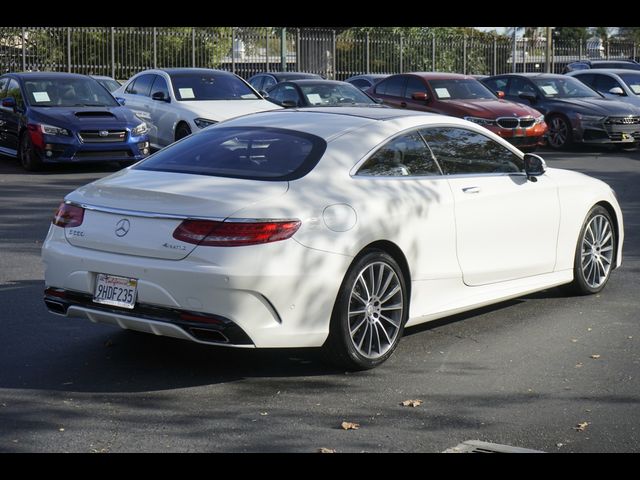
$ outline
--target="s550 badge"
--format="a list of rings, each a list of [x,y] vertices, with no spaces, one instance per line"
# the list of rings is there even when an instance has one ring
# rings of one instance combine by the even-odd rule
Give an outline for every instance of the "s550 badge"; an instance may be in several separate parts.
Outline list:
[[[169,249],[176,250],[186,251],[186,247],[182,245],[180,245],[164,243],[162,246]]]

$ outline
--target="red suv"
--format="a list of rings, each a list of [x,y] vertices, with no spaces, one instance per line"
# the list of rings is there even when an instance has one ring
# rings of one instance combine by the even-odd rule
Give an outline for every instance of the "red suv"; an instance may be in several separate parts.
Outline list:
[[[502,137],[524,151],[533,151],[542,143],[547,127],[542,114],[536,110],[525,105],[501,99],[504,94],[499,92],[494,93],[473,77],[459,74],[428,72],[415,72],[393,75],[381,81],[367,90],[369,94],[382,100],[384,104],[397,108],[405,108],[460,117],[483,126]]]

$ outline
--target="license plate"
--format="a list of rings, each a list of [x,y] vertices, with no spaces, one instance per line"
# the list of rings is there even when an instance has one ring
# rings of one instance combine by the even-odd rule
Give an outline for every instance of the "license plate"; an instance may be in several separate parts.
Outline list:
[[[524,137],[526,134],[524,129],[520,128],[516,128],[514,129],[513,130],[513,137]]]
[[[116,306],[124,308],[133,309],[135,305],[137,294],[137,279],[110,275],[99,273],[96,278],[96,285],[93,300],[94,302],[109,305]]]

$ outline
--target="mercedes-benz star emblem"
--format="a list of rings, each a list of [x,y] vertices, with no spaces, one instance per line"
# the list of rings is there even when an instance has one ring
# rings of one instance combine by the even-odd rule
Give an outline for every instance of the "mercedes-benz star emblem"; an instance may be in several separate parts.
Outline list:
[[[130,223],[128,219],[122,219],[117,222],[115,232],[116,236],[121,237],[126,236],[130,229]]]

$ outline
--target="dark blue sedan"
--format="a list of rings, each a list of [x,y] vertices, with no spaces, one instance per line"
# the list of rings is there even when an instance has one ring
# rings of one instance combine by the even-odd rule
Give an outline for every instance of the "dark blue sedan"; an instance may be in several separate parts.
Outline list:
[[[124,164],[136,162],[149,155],[149,144],[146,125],[128,109],[120,105],[103,86],[91,77],[77,74],[45,72],[6,74],[0,77],[0,153],[17,156],[24,168],[30,171],[38,170],[45,163],[101,161],[116,161]]]

